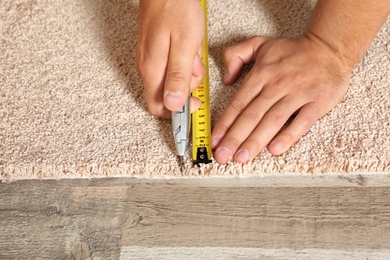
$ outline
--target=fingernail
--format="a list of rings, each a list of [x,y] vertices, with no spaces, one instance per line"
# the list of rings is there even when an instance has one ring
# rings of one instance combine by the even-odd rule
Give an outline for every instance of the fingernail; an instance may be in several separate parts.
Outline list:
[[[217,149],[216,154],[217,154],[219,158],[226,162],[230,160],[231,158],[231,152],[227,149],[223,147]]]
[[[241,163],[244,163],[248,161],[250,157],[250,154],[248,150],[244,149],[243,150],[239,150],[235,157],[237,159],[235,160]]]
[[[272,148],[276,153],[280,153],[283,147],[283,143],[279,142],[276,142],[272,144]]]
[[[179,92],[167,92],[165,96],[165,103],[169,103],[171,105],[177,105],[181,103],[183,99],[183,93]]]

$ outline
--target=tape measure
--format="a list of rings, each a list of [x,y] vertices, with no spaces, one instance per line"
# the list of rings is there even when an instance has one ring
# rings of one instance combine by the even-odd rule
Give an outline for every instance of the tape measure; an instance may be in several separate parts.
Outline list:
[[[206,73],[204,78],[200,86],[196,90],[192,92],[192,96],[196,97],[200,99],[202,103],[201,107],[195,112],[192,115],[192,158],[195,164],[206,163],[210,163],[212,155],[211,132],[210,100],[209,76],[208,55],[208,42],[207,9],[207,0],[200,0],[204,14],[205,24],[205,36],[203,42],[203,46],[202,61],[206,69]]]

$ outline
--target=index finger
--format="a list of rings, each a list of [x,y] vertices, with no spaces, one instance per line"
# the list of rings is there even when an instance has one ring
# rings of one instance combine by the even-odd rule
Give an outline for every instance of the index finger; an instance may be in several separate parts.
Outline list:
[[[163,91],[169,48],[169,38],[165,36],[167,34],[154,34],[146,36],[138,41],[136,60],[137,69],[142,79],[144,87],[146,101],[149,112],[154,115],[169,118],[171,114],[165,107],[163,101]],[[163,43],[159,45],[155,44],[156,42]]]

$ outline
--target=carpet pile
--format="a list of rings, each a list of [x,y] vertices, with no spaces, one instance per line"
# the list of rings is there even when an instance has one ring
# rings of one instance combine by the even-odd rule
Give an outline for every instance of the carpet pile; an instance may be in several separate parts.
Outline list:
[[[175,155],[170,121],[157,118],[147,113],[142,83],[134,65],[137,37],[137,18],[138,0],[115,0],[111,1],[95,0],[65,1],[43,0],[3,0],[0,7],[0,179],[6,180],[48,178],[134,177],[157,178],[181,177],[179,164]],[[187,156],[188,166],[184,176],[223,176],[275,174],[336,173],[390,173],[390,19],[388,19],[363,58],[354,69],[350,87],[346,96],[338,106],[315,124],[291,150],[279,157],[273,157],[266,149],[251,162],[243,166],[236,163],[221,165],[214,163],[198,167],[191,167],[190,155]],[[209,18],[210,74],[212,125],[217,120],[242,81],[243,77],[233,86],[224,86],[222,82],[223,68],[221,53],[224,48],[251,36],[258,35],[278,37],[297,37],[303,33],[315,1],[277,0],[209,0]]]

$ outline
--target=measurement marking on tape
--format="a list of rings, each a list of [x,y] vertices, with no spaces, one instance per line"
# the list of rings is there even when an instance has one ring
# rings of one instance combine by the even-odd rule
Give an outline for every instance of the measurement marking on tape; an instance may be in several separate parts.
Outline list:
[[[203,41],[203,46],[202,61],[206,69],[206,73],[204,78],[201,84],[191,95],[200,99],[202,103],[201,107],[195,112],[192,115],[192,158],[195,164],[206,163],[211,162],[212,153],[211,136],[211,127],[210,104],[209,74],[208,57],[208,41],[207,18],[207,0],[200,0],[204,14],[205,22],[205,37]]]

